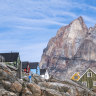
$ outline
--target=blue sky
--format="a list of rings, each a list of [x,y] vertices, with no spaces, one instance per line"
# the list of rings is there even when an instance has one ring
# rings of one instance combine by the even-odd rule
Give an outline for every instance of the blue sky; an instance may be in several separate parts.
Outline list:
[[[51,38],[56,35],[57,31],[60,27],[70,23],[73,20],[80,16],[81,16],[85,19],[84,20],[88,27],[93,26],[95,25],[96,21],[96,0],[0,0],[0,46],[0,52],[20,52],[21,60],[24,61],[40,61],[43,50],[46,47],[49,40]]]

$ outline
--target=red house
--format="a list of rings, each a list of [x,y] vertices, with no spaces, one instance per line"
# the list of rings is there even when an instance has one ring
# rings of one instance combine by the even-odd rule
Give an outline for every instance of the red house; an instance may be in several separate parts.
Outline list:
[[[29,73],[30,71],[30,69],[29,62],[22,62],[22,68],[24,72]]]
[[[37,70],[38,62],[22,62],[22,70],[27,73],[31,72],[30,71],[30,69],[35,69],[37,74]]]

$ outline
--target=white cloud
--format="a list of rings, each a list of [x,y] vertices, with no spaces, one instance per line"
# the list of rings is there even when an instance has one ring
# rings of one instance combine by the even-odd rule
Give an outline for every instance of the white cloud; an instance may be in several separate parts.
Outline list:
[[[92,23],[96,23],[96,20],[95,20],[92,18],[88,16],[82,15],[82,16],[84,19],[85,20]]]
[[[27,60],[36,61],[40,60],[41,55],[43,50],[46,46],[47,42],[48,42],[49,38],[53,37],[53,35],[55,35],[58,28],[57,26],[61,27],[67,24],[74,19],[81,15],[82,17],[83,15],[84,20],[88,22],[87,26],[88,25],[91,25],[95,23],[96,22],[95,18],[96,19],[95,14],[89,14],[92,16],[88,16],[88,14],[84,12],[87,10],[92,10],[90,11],[95,12],[96,11],[96,7],[91,5],[86,4],[85,2],[81,4],[73,0],[0,0],[0,29],[1,27],[0,34],[0,46],[1,44],[0,50],[1,52],[14,51],[19,51],[21,55],[21,59],[26,61]],[[43,41],[42,39],[46,40],[45,41],[45,43],[39,43]],[[77,11],[77,9],[81,11],[81,13]],[[4,30],[8,28],[10,29],[6,30]],[[50,28],[51,27],[53,28]],[[5,29],[2,29],[3,28]],[[34,44],[35,43],[37,44]]]
[[[20,54],[21,60],[24,61],[29,61],[27,60],[31,61],[35,61],[33,62],[38,61],[39,62],[41,58],[43,51],[43,49],[47,46],[47,42],[45,42],[41,43],[43,42],[39,43],[32,44],[30,43],[31,44],[20,45],[16,44],[15,46],[15,43],[11,42],[11,45],[8,41],[7,43],[9,43],[7,45],[3,44],[5,41],[3,41],[2,44],[1,49],[0,47],[0,52],[19,52]],[[1,45],[1,41],[0,43]]]
[[[46,43],[42,42],[44,43],[39,43],[25,46],[19,49],[21,50],[19,50],[21,55],[21,60],[25,61],[29,60],[30,61],[40,61],[43,51],[42,49],[44,49],[47,45],[47,41]]]

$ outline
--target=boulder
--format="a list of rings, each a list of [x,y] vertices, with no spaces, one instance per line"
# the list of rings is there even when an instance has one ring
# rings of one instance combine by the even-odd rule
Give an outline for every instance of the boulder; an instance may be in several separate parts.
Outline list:
[[[2,85],[3,83],[4,88],[9,90],[11,86],[11,82],[2,80]]]
[[[58,92],[58,91],[51,89],[46,88],[45,90],[45,88],[41,88],[42,92],[43,95],[46,96],[61,96],[63,95]]]
[[[22,86],[24,82],[23,79],[19,79],[19,77],[17,80]]]
[[[82,95],[86,96],[88,95],[84,95],[84,94],[88,94],[89,95],[87,96],[92,96],[90,95],[95,96],[96,94],[85,87],[74,82],[70,80],[61,81],[57,80],[59,82],[39,82],[39,86],[41,87],[42,93],[47,94],[52,94],[52,96],[54,96],[55,93],[60,95],[57,96],[61,95],[64,96],[84,96]],[[53,91],[55,92],[52,92]]]
[[[40,86],[36,85],[38,84],[28,83],[27,86],[30,90],[32,92],[33,96],[41,96],[41,91]]]
[[[23,88],[22,92],[22,96],[33,96],[31,91],[26,87],[24,88]]]
[[[11,71],[6,65],[5,63],[0,63],[0,82],[3,80],[7,80],[8,81],[13,82],[17,79],[16,78]]]
[[[42,87],[50,89],[57,90],[59,92],[64,92],[65,93],[69,91],[70,87],[70,86],[65,84],[53,82],[41,82],[38,84]]]
[[[22,85],[17,81],[16,81],[13,83],[12,84],[10,88],[10,90],[16,93],[16,92],[19,93],[22,91]]]
[[[15,93],[8,91],[4,89],[0,89],[0,96],[17,96]]]
[[[37,74],[33,74],[32,78],[32,82],[33,82],[37,84],[39,83],[37,82],[43,82],[45,80],[43,79],[38,75]]]

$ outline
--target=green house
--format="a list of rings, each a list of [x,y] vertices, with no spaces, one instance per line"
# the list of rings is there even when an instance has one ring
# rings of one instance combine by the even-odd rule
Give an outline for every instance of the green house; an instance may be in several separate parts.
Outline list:
[[[20,63],[21,63],[19,53],[17,52],[12,52],[10,53],[0,53],[0,62],[5,62],[6,64],[16,67],[17,69]]]
[[[96,89],[96,74],[93,70],[89,68],[80,78],[78,81],[82,83],[84,85],[90,89]]]

